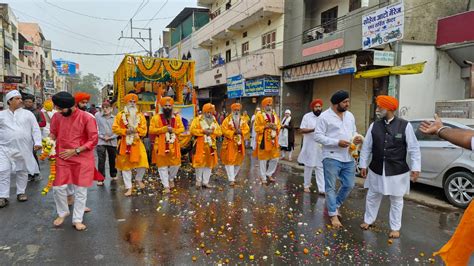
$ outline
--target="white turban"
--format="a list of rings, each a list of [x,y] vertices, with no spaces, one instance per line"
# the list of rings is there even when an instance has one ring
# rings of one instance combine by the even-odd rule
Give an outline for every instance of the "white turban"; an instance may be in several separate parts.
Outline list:
[[[285,112],[285,114],[290,114],[291,116],[291,112],[288,108]]]
[[[9,92],[8,92],[5,97],[6,102],[8,102],[10,99],[18,96],[21,97],[21,95],[19,91],[17,90],[13,90]]]

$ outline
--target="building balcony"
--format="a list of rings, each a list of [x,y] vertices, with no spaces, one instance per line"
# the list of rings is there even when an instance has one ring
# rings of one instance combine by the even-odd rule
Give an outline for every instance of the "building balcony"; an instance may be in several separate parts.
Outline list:
[[[212,87],[226,84],[227,78],[241,74],[246,79],[248,79],[263,76],[280,76],[281,73],[279,68],[282,64],[283,53],[282,49],[263,49],[251,53],[245,56],[237,58],[236,60],[228,62],[224,64],[219,64],[208,70],[198,73],[197,72],[198,80],[198,86],[201,88]]]
[[[284,0],[247,0],[245,1],[239,1],[226,10],[226,6],[222,6],[220,10],[220,14],[215,16],[209,23],[194,33],[196,36],[197,43],[202,47],[208,47],[212,46],[216,39],[225,40],[231,38],[238,32],[242,31],[261,20],[266,19],[275,15],[284,13]],[[207,2],[205,1],[197,1],[200,2]]]

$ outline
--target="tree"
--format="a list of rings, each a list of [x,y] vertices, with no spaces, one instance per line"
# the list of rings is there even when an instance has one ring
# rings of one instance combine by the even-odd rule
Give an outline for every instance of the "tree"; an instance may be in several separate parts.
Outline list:
[[[83,77],[81,72],[76,75],[76,76],[68,78],[71,85],[72,91],[73,94],[77,92],[84,92],[90,94],[91,98],[90,103],[92,104],[96,104],[100,103],[101,98],[100,87],[102,83],[100,77],[93,75],[95,74],[89,73]]]

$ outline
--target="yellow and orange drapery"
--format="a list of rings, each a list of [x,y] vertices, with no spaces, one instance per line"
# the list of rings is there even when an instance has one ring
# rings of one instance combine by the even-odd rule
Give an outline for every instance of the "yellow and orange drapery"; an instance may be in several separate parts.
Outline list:
[[[122,99],[127,93],[126,82],[132,79],[135,81],[151,82],[153,90],[158,96],[156,97],[160,99],[165,90],[166,85],[158,81],[164,76],[168,74],[172,81],[170,85],[175,88],[177,97],[176,102],[181,104],[183,101],[182,93],[185,86],[189,83],[194,84],[195,76],[195,62],[191,60],[184,60],[150,57],[135,55],[126,55],[119,66],[114,75],[114,92],[118,97],[117,107],[121,110],[123,106]]]

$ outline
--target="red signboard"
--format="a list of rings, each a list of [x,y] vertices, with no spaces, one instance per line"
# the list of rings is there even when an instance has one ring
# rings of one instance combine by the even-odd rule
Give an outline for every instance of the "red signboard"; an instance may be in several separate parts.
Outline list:
[[[474,11],[469,11],[462,13],[444,18],[438,20],[438,30],[437,35],[436,46],[438,47],[449,44],[462,43],[467,42],[474,41],[474,31],[472,27],[474,23]]]
[[[19,84],[11,83],[0,83],[0,92],[7,93],[12,90],[17,90],[17,85]]]
[[[340,38],[342,39],[338,39],[324,43],[322,44],[307,48],[302,51],[302,55],[303,57],[308,56],[319,53],[325,52],[339,48],[343,47],[344,45],[344,39]]]

